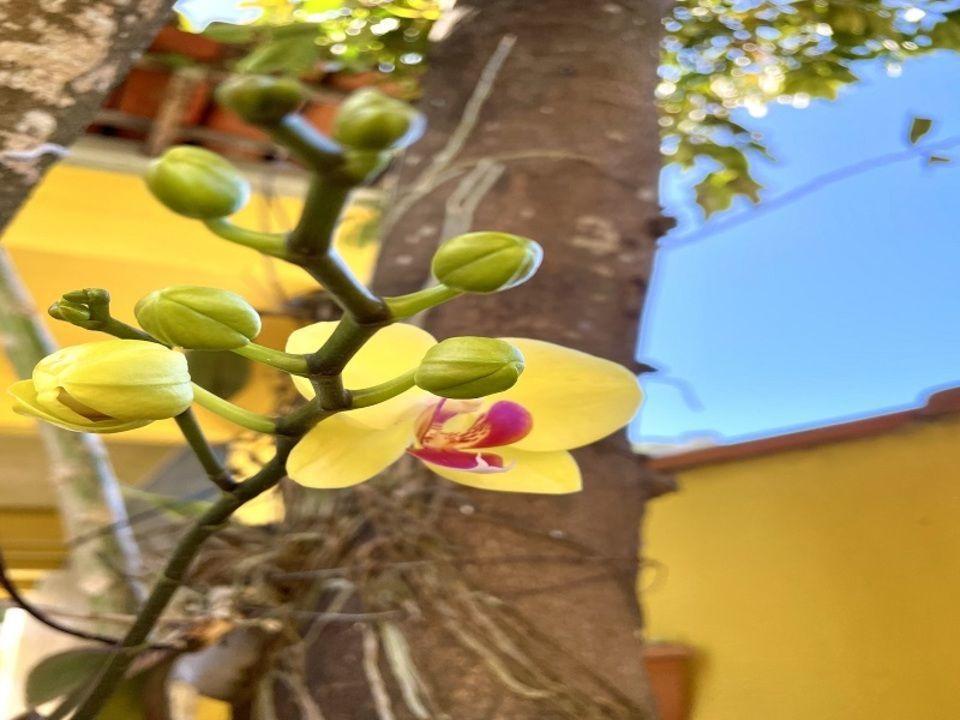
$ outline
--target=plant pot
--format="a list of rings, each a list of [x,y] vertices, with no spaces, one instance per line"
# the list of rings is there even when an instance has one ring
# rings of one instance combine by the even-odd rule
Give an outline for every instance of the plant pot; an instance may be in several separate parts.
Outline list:
[[[652,694],[656,703],[660,720],[688,720],[691,706],[691,675],[693,651],[689,646],[671,643],[651,643],[644,646],[643,656]]]
[[[331,103],[319,103],[313,102],[306,106],[302,112],[305,118],[319,131],[327,135],[331,134],[334,120],[338,109],[338,105]]]
[[[269,143],[270,139],[266,133],[242,120],[238,115],[220,105],[213,105],[205,120],[204,126],[225,135]],[[215,152],[235,156],[243,156],[255,158],[262,157],[265,153],[256,150],[249,146],[231,143],[228,138],[204,140],[204,145]]]
[[[149,68],[133,68],[120,88],[116,106],[122,111],[135,116],[153,118],[157,116],[171,78],[170,73],[164,70]],[[210,96],[209,83],[199,81],[192,89],[179,124],[187,126],[194,125],[200,121]]]
[[[150,52],[159,53],[170,53],[185,56],[203,62],[211,62],[220,58],[224,53],[224,47],[215,41],[201,35],[182,31],[172,26],[165,26],[159,32],[150,47]]]

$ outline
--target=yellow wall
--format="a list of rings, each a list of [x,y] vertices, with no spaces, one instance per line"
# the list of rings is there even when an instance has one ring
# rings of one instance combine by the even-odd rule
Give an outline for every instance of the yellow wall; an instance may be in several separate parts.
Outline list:
[[[665,566],[644,596],[650,637],[688,642],[700,651],[693,720],[956,720],[960,715],[960,499],[960,419],[940,419],[875,437],[696,468],[680,473],[681,491],[652,502],[646,532],[647,556]]]

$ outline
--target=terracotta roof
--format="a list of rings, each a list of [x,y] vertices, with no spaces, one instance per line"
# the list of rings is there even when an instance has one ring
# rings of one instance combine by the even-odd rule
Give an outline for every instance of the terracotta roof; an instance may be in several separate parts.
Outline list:
[[[674,471],[706,464],[725,462],[842,441],[873,436],[894,430],[918,421],[942,415],[960,412],[960,386],[931,394],[923,406],[908,410],[832,425],[740,443],[703,448],[655,458],[648,459],[647,465],[655,470]]]

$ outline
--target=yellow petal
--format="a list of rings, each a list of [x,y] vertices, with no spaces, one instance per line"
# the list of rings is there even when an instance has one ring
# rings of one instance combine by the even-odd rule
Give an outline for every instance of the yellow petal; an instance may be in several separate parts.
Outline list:
[[[616,363],[581,352],[543,341],[525,339],[504,338],[519,349],[524,356],[525,368],[516,385],[503,393],[491,397],[490,401],[505,399],[521,404],[532,414],[533,424],[530,434],[514,445],[521,449],[539,451],[577,448],[594,442],[625,426],[638,411],[642,395],[636,376],[626,368]]]
[[[285,507],[282,492],[279,487],[274,487],[249,501],[236,510],[232,517],[239,523],[250,526],[256,526],[272,524],[282,522],[285,516]]]
[[[289,477],[304,486],[330,489],[349,487],[363,482],[375,476],[401,457],[412,440],[413,428],[412,423],[400,423],[384,429],[375,429],[356,422],[343,415],[336,415],[320,423],[306,434],[293,450],[287,461],[286,467]]]
[[[582,486],[580,470],[573,456],[566,451],[536,452],[520,450],[511,446],[491,450],[502,457],[508,470],[502,472],[482,473],[463,471],[426,463],[429,468],[442,477],[473,488],[503,492],[550,494],[566,494],[580,491]]]
[[[345,387],[355,390],[381,384],[417,367],[425,354],[436,342],[430,333],[413,325],[398,323],[383,328],[362,347],[344,370],[343,377]],[[430,395],[415,387],[391,399],[372,407],[349,411],[346,415],[371,427],[382,429],[394,424],[421,400]],[[294,331],[289,337],[286,348],[287,352],[302,354],[316,352],[334,331],[337,322],[329,321],[314,324]],[[306,378],[294,377],[293,381],[299,392],[308,399],[314,397],[314,389]]]
[[[133,421],[112,419],[97,421],[91,421],[66,407],[58,408],[59,416],[38,403],[36,389],[32,380],[24,380],[15,383],[8,388],[8,392],[14,399],[14,411],[22,415],[27,415],[35,417],[62,428],[76,432],[117,433],[145,426],[151,422],[148,420]]]

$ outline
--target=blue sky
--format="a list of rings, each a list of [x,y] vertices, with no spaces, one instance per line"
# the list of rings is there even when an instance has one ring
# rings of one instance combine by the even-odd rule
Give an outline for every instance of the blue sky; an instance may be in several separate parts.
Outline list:
[[[632,430],[636,441],[675,443],[710,437],[719,442],[738,441],[916,406],[933,389],[960,384],[960,146],[954,164],[929,167],[919,159],[885,165],[728,228],[721,227],[737,214],[754,212],[744,205],[714,216],[705,224],[693,201],[692,186],[699,178],[670,166],[662,173],[661,190],[667,212],[679,218],[679,226],[663,240],[656,262],[638,353],[639,360],[664,369],[663,377],[645,376],[646,403]],[[918,114],[936,119],[925,144],[960,133],[960,56],[944,51],[904,62],[901,77],[888,77],[880,64],[864,63],[855,68],[863,81],[844,90],[837,102],[817,101],[804,110],[774,104],[764,119],[743,118],[744,125],[762,131],[777,161],[755,163],[766,199],[797,187],[826,172],[884,154],[903,151],[910,118]],[[693,233],[716,226],[718,231],[698,238]]]

